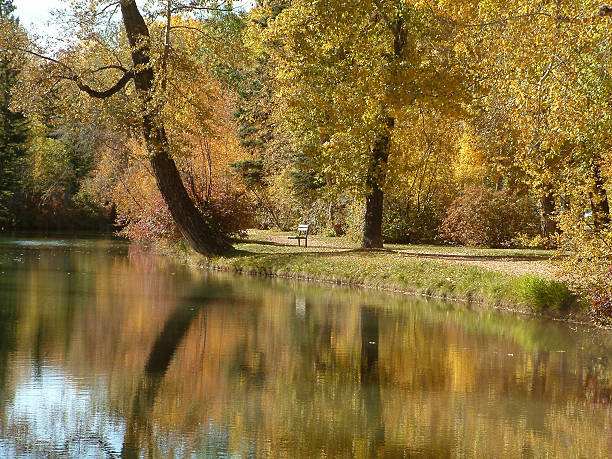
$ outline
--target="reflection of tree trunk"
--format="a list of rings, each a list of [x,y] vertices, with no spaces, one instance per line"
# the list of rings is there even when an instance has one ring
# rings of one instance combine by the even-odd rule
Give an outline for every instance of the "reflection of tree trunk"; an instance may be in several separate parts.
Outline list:
[[[596,160],[593,165],[593,169],[592,169],[594,181],[592,190],[590,194],[594,223],[594,227],[599,230],[602,229],[610,223],[610,214],[609,201],[607,196],[607,192],[605,188],[605,181],[602,175],[600,163]]]
[[[133,63],[136,69],[133,77],[136,89],[141,99],[144,136],[158,187],[176,224],[185,238],[196,251],[207,254],[216,253],[229,249],[230,245],[222,235],[211,228],[193,202],[186,191],[175,162],[170,155],[168,139],[159,108],[153,98],[154,82],[154,72],[151,60],[151,44],[149,30],[139,10],[135,0],[122,0],[120,3],[126,34],[130,44]]]
[[[555,204],[554,196],[551,190],[546,190],[541,199],[541,233],[542,237],[547,238],[553,237],[557,234],[558,230],[556,221],[554,220]]]
[[[156,397],[166,372],[176,351],[188,330],[191,323],[200,310],[189,303],[177,308],[170,317],[152,347],[145,366],[144,374],[140,381],[133,401],[132,410],[125,433],[121,456],[123,458],[140,458],[140,438],[142,433],[150,433],[149,421]]]
[[[385,438],[385,430],[382,415],[382,399],[381,395],[378,362],[379,354],[379,320],[378,313],[375,309],[363,307],[361,310],[361,370],[360,368],[362,392],[364,399],[365,410],[364,414],[367,428],[367,433],[373,432],[369,450],[369,457],[375,457],[377,449],[384,444]]]
[[[382,225],[384,198],[383,188],[387,170],[387,164],[390,152],[391,138],[391,131],[394,125],[394,118],[389,118],[387,122],[388,129],[383,133],[378,135],[374,142],[372,149],[372,156],[368,170],[366,180],[366,207],[364,227],[362,243],[363,248],[383,248]]]

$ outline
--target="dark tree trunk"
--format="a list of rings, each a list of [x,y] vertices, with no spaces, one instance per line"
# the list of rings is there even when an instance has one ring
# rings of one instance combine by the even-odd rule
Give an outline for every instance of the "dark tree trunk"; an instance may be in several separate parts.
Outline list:
[[[555,210],[555,200],[552,191],[547,190],[541,198],[541,219],[540,224],[542,237],[547,238],[554,237],[558,232],[557,224],[553,217]]]
[[[394,125],[394,121],[391,117],[387,122],[387,129],[384,133],[379,135],[375,141],[372,150],[372,156],[366,180],[366,207],[362,245],[363,248],[383,248],[382,224],[384,201],[384,195],[383,188],[386,175],[388,158],[390,153],[391,135],[391,131]]]
[[[229,250],[231,247],[226,237],[211,228],[188,195],[176,165],[170,154],[167,136],[160,113],[160,108],[153,99],[154,73],[151,61],[151,46],[149,30],[139,10],[135,0],[121,0],[120,4],[125,28],[130,45],[135,71],[133,77],[138,94],[142,104],[144,137],[158,187],[176,224],[185,238],[195,250],[204,254],[214,254]]]
[[[594,182],[591,194],[591,201],[594,223],[594,227],[598,230],[605,228],[610,222],[610,212],[609,201],[607,196],[607,192],[605,188],[605,181],[601,173],[601,168],[599,162],[596,160],[593,166]]]
[[[382,227],[383,206],[384,198],[384,193],[380,186],[372,181],[368,178],[367,188],[370,190],[366,196],[366,207],[364,227],[362,243],[362,248],[383,248]]]

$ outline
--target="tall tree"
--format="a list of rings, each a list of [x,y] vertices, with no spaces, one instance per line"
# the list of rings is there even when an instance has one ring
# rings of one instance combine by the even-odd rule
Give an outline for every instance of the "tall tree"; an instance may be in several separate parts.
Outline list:
[[[3,46],[0,52],[0,229],[10,225],[12,218],[10,208],[11,199],[20,186],[20,176],[19,165],[25,154],[26,150],[25,143],[27,139],[27,122],[22,113],[11,110],[12,91],[16,83],[20,65],[19,60],[19,54],[12,51],[7,47]],[[12,0],[0,0],[0,32],[3,36],[2,41],[9,42],[19,35],[19,25],[13,14],[15,7]]]
[[[197,251],[206,254],[216,253],[229,249],[229,244],[223,235],[213,231],[187,193],[175,163],[171,156],[168,139],[161,113],[161,109],[154,99],[155,85],[155,70],[152,62],[150,33],[146,23],[141,14],[135,0],[121,0],[120,4],[124,27],[131,47],[131,55],[134,66],[132,71],[124,73],[133,79],[141,105],[144,138],[150,155],[150,160],[159,188],[170,211],[182,234]],[[172,0],[167,0],[165,42],[160,71],[162,89],[166,86],[167,76],[162,73],[167,71],[167,62],[170,44],[171,18],[174,7]],[[121,87],[121,79],[116,87]]]
[[[419,106],[437,106],[445,112],[456,110],[467,94],[461,86],[465,78],[464,69],[457,64],[452,21],[445,19],[444,8],[433,8],[420,2],[402,2],[387,0],[369,0],[357,2],[334,0],[296,0],[278,16],[267,38],[270,44],[282,44],[279,51],[270,46],[278,63],[277,77],[282,87],[279,96],[285,100],[291,128],[297,138],[309,145],[323,176],[332,176],[340,186],[351,188],[365,198],[365,216],[362,244],[365,248],[382,247],[382,225],[384,190],[394,135],[399,125],[417,123]]]
[[[162,0],[151,3],[149,26],[135,0],[105,1],[81,1],[73,2],[72,11],[78,25],[79,43],[59,53],[57,57],[47,57],[35,50],[30,52],[48,60],[55,69],[52,76],[73,81],[81,91],[96,99],[107,99],[121,93],[123,104],[134,112],[137,119],[129,121],[135,126],[140,125],[148,154],[148,159],[158,187],[171,214],[182,235],[195,250],[204,254],[214,254],[229,250],[231,246],[227,237],[210,223],[188,194],[173,156],[172,140],[168,133],[164,111],[176,69],[181,67],[181,62],[176,61],[178,55],[173,48],[173,38],[178,30],[189,31],[196,36],[207,36],[195,25],[181,23],[178,19],[179,15],[213,11],[230,11],[231,1],[202,0],[198,1]],[[92,68],[83,63],[83,54],[90,54],[89,62],[99,63],[99,67]],[[128,46],[131,65],[124,64],[125,51],[124,45]],[[115,26],[114,17],[119,12],[121,16],[121,28]],[[193,104],[189,94],[183,94],[185,104]],[[133,82],[136,91],[123,90]],[[161,35],[162,41],[156,40]]]

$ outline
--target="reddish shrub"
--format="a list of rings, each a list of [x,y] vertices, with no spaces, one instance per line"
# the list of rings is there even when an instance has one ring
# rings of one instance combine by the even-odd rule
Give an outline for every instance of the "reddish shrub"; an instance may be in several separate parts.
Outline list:
[[[591,307],[589,311],[591,318],[595,324],[603,326],[608,326],[612,325],[612,264],[608,270],[607,278],[608,282],[607,286],[603,287],[600,291],[594,292],[588,297],[591,304]]]
[[[252,225],[253,206],[244,194],[234,190],[218,192],[206,202],[201,210],[209,224],[223,234],[232,237],[246,236],[246,230]],[[140,208],[137,215],[121,222],[124,226],[120,234],[128,239],[141,242],[149,242],[162,239],[180,239],[181,235],[160,193],[156,192],[154,196],[150,196],[144,203],[146,207]]]
[[[468,246],[501,247],[508,244],[510,240],[519,234],[536,235],[538,230],[538,222],[536,209],[532,201],[526,197],[520,197],[515,193],[504,190],[498,191],[479,186],[473,186],[466,189],[449,207],[441,228],[441,236],[449,241]]]
[[[205,205],[203,212],[211,225],[223,234],[234,237],[246,237],[246,230],[253,226],[254,206],[253,202],[249,200],[246,194],[237,190],[225,190],[216,193]]]

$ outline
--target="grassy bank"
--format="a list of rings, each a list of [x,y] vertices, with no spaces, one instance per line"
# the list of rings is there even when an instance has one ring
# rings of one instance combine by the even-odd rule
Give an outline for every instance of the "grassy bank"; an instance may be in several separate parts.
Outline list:
[[[421,258],[393,250],[367,250],[318,246],[306,249],[263,240],[235,244],[237,251],[231,255],[208,260],[178,247],[173,248],[174,255],[205,268],[252,275],[260,275],[326,282],[387,290],[510,308],[515,310],[564,316],[581,315],[581,305],[563,283],[531,275],[518,276],[494,271],[480,267]],[[512,256],[525,256],[517,253]]]

